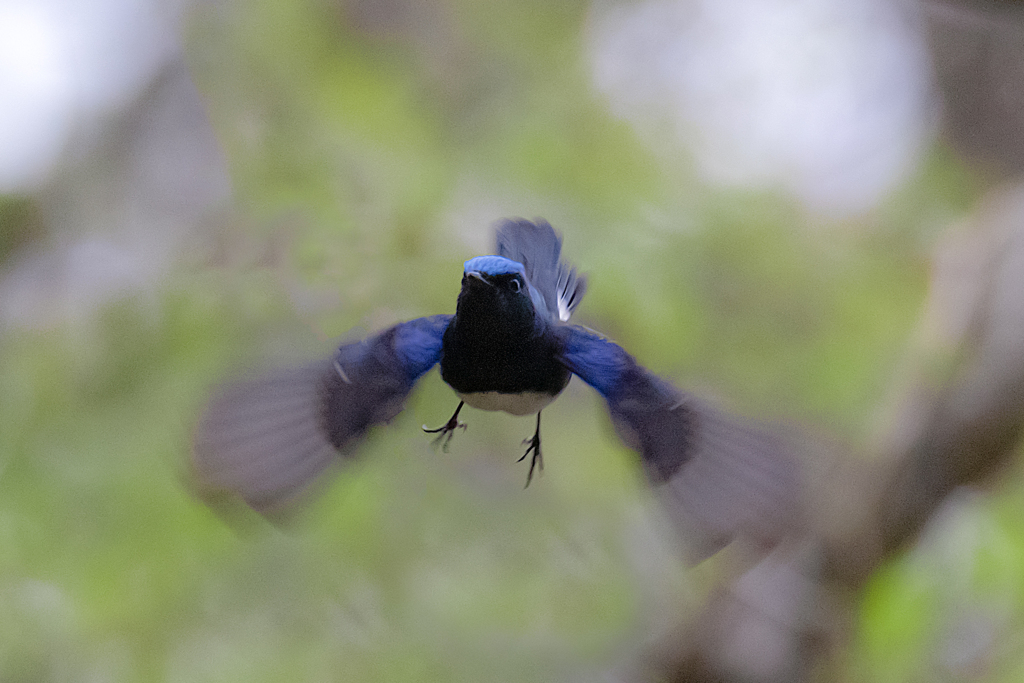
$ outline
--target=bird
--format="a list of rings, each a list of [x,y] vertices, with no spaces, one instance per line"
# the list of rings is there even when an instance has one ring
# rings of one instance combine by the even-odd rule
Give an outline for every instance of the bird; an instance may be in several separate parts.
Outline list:
[[[399,323],[368,337],[341,344],[329,358],[225,384],[216,389],[196,427],[192,452],[192,473],[198,489],[206,495],[232,494],[265,515],[294,504],[335,462],[350,460],[374,427],[392,421],[402,410],[417,381],[435,366],[460,401],[448,421],[436,428],[422,427],[446,450],[456,430],[467,427],[458,417],[465,406],[520,416],[536,415],[535,430],[520,461],[530,456],[527,484],[542,470],[541,414],[576,375],[605,400],[615,432],[626,446],[637,453],[644,473],[696,559],[706,557],[740,536],[770,548],[802,523],[800,463],[794,440],[765,425],[732,416],[649,371],[617,343],[586,327],[569,322],[587,292],[587,278],[561,258],[562,238],[545,219],[506,218],[495,223],[495,253],[465,260],[454,314],[436,314]]]

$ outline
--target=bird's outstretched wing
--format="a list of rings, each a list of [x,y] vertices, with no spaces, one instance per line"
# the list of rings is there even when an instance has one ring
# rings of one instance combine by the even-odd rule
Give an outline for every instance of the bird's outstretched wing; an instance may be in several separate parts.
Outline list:
[[[645,472],[682,535],[694,560],[704,558],[739,536],[769,547],[802,525],[800,470],[794,442],[780,431],[730,416],[683,392],[644,368],[618,345],[578,325],[557,328],[563,338],[562,363],[600,393],[606,401],[619,438],[640,454]]]
[[[193,469],[199,488],[206,494],[227,493],[237,495],[258,512],[272,512],[298,497],[333,463],[339,453],[348,457],[372,426],[389,421],[400,412],[416,380],[434,366],[440,359],[442,336],[452,316],[436,315],[398,324],[372,337],[342,345],[330,359],[303,366],[276,370],[256,378],[225,385],[215,394],[199,424],[194,443]]]
[[[561,321],[567,321],[584,296],[586,289],[586,277],[577,274],[576,269],[560,259],[562,240],[546,220],[539,218],[532,222],[522,218],[500,220],[496,225],[497,254],[523,264],[528,281],[541,293],[552,316]]]

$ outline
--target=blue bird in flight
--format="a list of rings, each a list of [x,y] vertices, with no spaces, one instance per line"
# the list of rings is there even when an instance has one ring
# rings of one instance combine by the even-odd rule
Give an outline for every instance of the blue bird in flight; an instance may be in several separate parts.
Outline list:
[[[605,399],[616,432],[627,446],[638,453],[646,475],[696,556],[706,556],[740,535],[771,546],[800,522],[798,466],[793,443],[774,430],[727,415],[645,369],[619,345],[586,328],[567,323],[586,292],[586,280],[561,259],[562,240],[546,220],[505,219],[497,224],[496,254],[466,260],[455,315],[435,315],[402,322],[365,339],[343,344],[330,359],[223,386],[213,397],[196,431],[192,468],[203,492],[236,494],[258,512],[273,513],[296,499],[339,457],[349,459],[371,428],[397,416],[418,379],[439,363],[441,376],[461,400],[450,419],[437,429],[428,429],[446,448],[455,430],[466,426],[457,419],[464,405],[521,416],[537,414],[536,428],[520,461],[531,455],[527,481],[543,467],[539,416],[576,375]]]

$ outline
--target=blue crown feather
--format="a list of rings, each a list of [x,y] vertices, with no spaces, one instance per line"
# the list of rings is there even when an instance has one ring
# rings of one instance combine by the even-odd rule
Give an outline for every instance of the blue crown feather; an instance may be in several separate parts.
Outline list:
[[[481,272],[488,275],[519,274],[525,276],[525,269],[523,265],[510,259],[500,256],[492,255],[475,257],[469,260],[464,263],[464,272],[467,273],[474,271]]]

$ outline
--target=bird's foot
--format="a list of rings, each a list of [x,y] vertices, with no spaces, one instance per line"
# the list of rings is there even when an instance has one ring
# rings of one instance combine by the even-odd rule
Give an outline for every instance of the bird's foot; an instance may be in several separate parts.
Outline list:
[[[522,462],[528,455],[532,454],[526,485],[528,487],[532,479],[536,467],[539,474],[543,472],[543,459],[540,444],[539,429],[532,437],[527,439],[522,442],[523,445],[528,445],[526,452],[519,458],[517,462]]]
[[[447,453],[449,449],[449,443],[453,436],[456,429],[461,428],[464,432],[468,425],[453,419],[444,425],[435,429],[429,429],[423,424],[423,431],[427,433],[436,433],[439,435],[430,442],[434,446],[441,444],[442,451]]]
[[[452,416],[443,426],[433,429],[429,428],[425,425],[421,426],[425,433],[439,434],[431,443],[435,446],[440,443],[443,452],[448,452],[448,447],[456,429],[461,428],[464,432],[467,427],[466,423],[458,422],[458,415],[464,403],[461,402]]]

